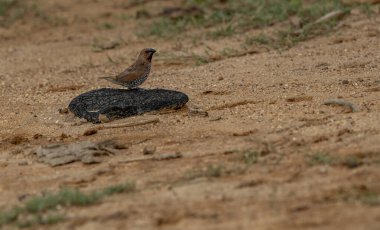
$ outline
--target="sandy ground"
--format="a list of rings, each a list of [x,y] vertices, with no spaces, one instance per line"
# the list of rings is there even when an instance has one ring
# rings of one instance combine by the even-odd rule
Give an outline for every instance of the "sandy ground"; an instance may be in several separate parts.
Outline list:
[[[341,27],[332,33],[301,43],[285,52],[270,51],[221,60],[200,66],[169,62],[164,54],[179,53],[183,50],[200,49],[200,45],[177,41],[138,37],[132,31],[137,25],[130,21],[120,21],[109,16],[109,12],[135,12],[139,6],[124,9],[107,2],[77,1],[51,1],[40,6],[68,19],[68,25],[54,26],[38,21],[23,21],[9,28],[0,29],[0,90],[1,94],[0,129],[0,206],[4,211],[20,203],[23,198],[68,186],[88,191],[129,180],[136,182],[137,189],[135,193],[112,196],[95,205],[63,210],[68,219],[56,225],[54,229],[133,229],[377,229],[380,225],[380,20],[379,14],[368,17],[360,13],[350,15],[343,22]],[[188,108],[196,107],[208,112],[208,116],[190,115],[186,109],[166,113],[150,114],[115,122],[126,122],[155,117],[160,119],[159,123],[133,127],[101,130],[93,136],[83,136],[84,131],[97,125],[87,123],[81,124],[69,114],[60,114],[58,109],[66,107],[72,98],[88,90],[115,86],[97,78],[121,71],[132,62],[140,49],[145,47],[157,48],[158,52],[153,61],[153,71],[143,87],[179,90],[189,95]],[[85,140],[98,141],[114,139],[129,147],[99,164],[86,165],[79,162],[53,168],[38,162],[34,152],[38,146],[53,143],[69,143]],[[182,158],[162,161],[146,160],[127,163],[129,159],[142,157],[145,146],[156,146],[156,154],[181,152]],[[312,156],[325,153],[340,159],[354,158],[361,163],[355,167],[343,161],[312,164]],[[93,52],[94,40],[120,39],[124,41],[122,46],[102,52]],[[326,106],[324,101],[339,98],[355,104],[360,111],[351,113],[340,106]],[[98,29],[91,18],[102,17],[117,24],[116,28],[109,30]],[[232,37],[216,42],[208,41],[211,47],[220,50],[240,40]],[[246,152],[259,152],[258,161],[251,165],[242,159]],[[153,7],[161,2],[151,2]]]

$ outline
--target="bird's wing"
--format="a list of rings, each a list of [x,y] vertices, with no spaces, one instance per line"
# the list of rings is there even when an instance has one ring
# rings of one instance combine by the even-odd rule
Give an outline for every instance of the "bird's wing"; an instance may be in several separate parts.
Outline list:
[[[126,83],[131,82],[141,77],[145,74],[146,70],[147,69],[143,67],[145,66],[136,65],[132,65],[134,66],[131,66],[118,75],[116,76],[116,80],[120,82],[124,82]]]
[[[127,76],[132,72],[133,72],[135,68],[134,66],[130,66],[130,67],[126,69],[122,72],[117,75],[110,76],[104,77],[100,77],[100,79],[105,79],[111,81],[116,81],[121,80],[125,78]]]

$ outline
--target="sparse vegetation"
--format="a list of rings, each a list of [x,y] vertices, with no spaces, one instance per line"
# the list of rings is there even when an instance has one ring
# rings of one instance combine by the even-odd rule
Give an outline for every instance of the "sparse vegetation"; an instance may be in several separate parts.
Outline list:
[[[210,62],[210,59],[206,56],[196,55],[198,54],[193,54],[192,57],[195,62],[196,65],[200,65]]]
[[[4,16],[8,11],[16,2],[16,0],[0,0],[0,16]]]
[[[226,26],[222,26],[211,32],[211,37],[214,38],[225,37],[233,35],[235,33],[235,29],[233,28],[231,24],[230,24]]]
[[[68,25],[67,21],[63,18],[59,17],[55,15],[50,15],[46,12],[42,10],[33,2],[29,2],[17,0],[0,0],[0,26],[10,26],[14,22],[27,16],[32,17],[50,25],[55,26]]]
[[[246,0],[238,1],[227,0],[222,3],[216,3],[213,1],[187,1],[187,6],[199,9],[204,9],[202,13],[194,14],[189,13],[173,19],[162,16],[158,22],[153,22],[149,34],[162,37],[169,37],[194,28],[208,28],[212,27],[217,28],[211,32],[212,37],[215,38],[226,36],[230,36],[244,32],[248,30],[261,28],[273,25],[279,22],[283,22],[287,20],[291,17],[296,17],[299,23],[296,25],[289,25],[284,31],[291,31],[287,34],[292,34],[292,40],[297,40],[297,37],[301,39],[306,38],[306,32],[316,34],[320,31],[315,31],[316,27],[311,30],[311,26],[317,19],[330,12],[336,10],[340,10],[344,11],[349,10],[336,0],[332,1],[322,0],[311,3],[305,3],[301,0],[285,1],[277,0],[263,1],[265,0],[253,1]],[[333,24],[334,20],[330,20],[327,24]]]
[[[336,161],[337,159],[333,157],[328,153],[322,152],[317,152],[310,155],[308,155],[308,163],[311,165],[330,165],[337,162]]]
[[[184,175],[179,181],[190,181],[199,178],[218,178],[225,175],[237,175],[245,173],[248,167],[252,165],[257,163],[262,155],[261,151],[257,151],[252,149],[248,149],[239,153],[240,155],[239,161],[245,164],[243,167],[240,165],[235,165],[232,167],[226,167],[222,165],[215,164],[211,164],[206,167],[202,168],[198,168],[187,171]]]
[[[20,17],[25,13],[26,9],[23,5],[22,7],[17,0],[0,0],[0,26],[5,26],[7,25],[16,19]]]
[[[354,168],[358,167],[363,164],[362,158],[361,160],[359,157],[352,155],[348,155],[350,156],[347,156],[343,159],[341,160],[341,164],[349,168]]]
[[[116,28],[116,25],[113,24],[109,22],[104,22],[100,24],[99,24],[98,28],[100,29],[109,30]]]
[[[149,25],[140,26],[144,30],[137,33],[141,35],[149,34],[153,36],[167,38],[182,37],[185,35],[190,38],[208,37],[206,35],[213,39],[218,39],[222,37],[233,37],[240,36],[246,32],[272,26],[274,30],[254,36],[249,35],[242,45],[242,49],[248,49],[252,46],[258,46],[263,45],[273,49],[281,50],[289,48],[300,42],[314,37],[318,35],[328,33],[333,29],[337,22],[343,18],[349,11],[349,7],[342,5],[339,0],[330,1],[326,0],[307,2],[300,0],[285,1],[277,0],[266,1],[262,0],[255,1],[249,0],[236,1],[230,0],[216,2],[214,1],[198,1],[188,0],[182,9],[185,12],[174,18],[169,15],[161,15]],[[198,53],[194,63],[197,65],[204,64],[213,61],[209,56],[200,57]],[[317,22],[321,17],[333,11],[341,12],[328,20]],[[196,14],[192,13],[189,9],[195,9]],[[147,32],[145,28],[149,28]]]
[[[188,181],[203,177],[208,178],[214,178],[221,177],[224,170],[224,167],[220,165],[208,165],[207,168],[204,168],[191,170],[185,173],[184,177],[180,180]]]
[[[208,177],[220,177],[222,175],[223,167],[219,165],[210,165],[207,168],[206,172],[205,170],[205,176]]]
[[[355,168],[360,166],[363,164],[363,160],[360,158],[354,155],[350,155],[342,157],[343,156],[332,156],[331,154],[324,152],[317,152],[310,155],[307,155],[307,160],[310,165],[339,165],[344,166],[348,168]]]
[[[248,45],[252,45],[256,43],[258,44],[269,45],[272,40],[271,38],[264,34],[260,34],[260,35],[252,37],[249,37],[247,38],[245,43]]]
[[[242,152],[242,161],[248,166],[250,166],[257,163],[261,154],[260,152],[255,150],[249,149]]]
[[[364,183],[365,184],[354,185],[350,187],[342,188],[339,191],[339,195],[342,200],[346,202],[353,203],[351,202],[359,203],[366,206],[380,206],[380,193],[377,187],[372,185],[373,184],[368,184],[368,185]]]
[[[57,207],[85,206],[94,204],[101,201],[104,198],[115,194],[134,191],[135,187],[134,183],[128,182],[123,184],[115,185],[107,187],[99,191],[95,191],[88,193],[84,193],[78,190],[74,189],[65,188],[55,193],[34,197],[25,202],[22,207],[16,207],[6,212],[0,213],[0,227],[8,224],[15,223],[20,227],[27,227],[39,224],[44,225],[54,224],[64,219],[64,216],[57,212]]]
[[[359,199],[364,205],[373,206],[379,206],[380,204],[380,195],[379,193],[371,192],[367,192],[365,193],[360,195]]]

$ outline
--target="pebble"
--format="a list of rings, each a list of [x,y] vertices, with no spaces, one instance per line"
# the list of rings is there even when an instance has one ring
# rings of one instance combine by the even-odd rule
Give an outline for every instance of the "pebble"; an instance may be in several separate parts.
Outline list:
[[[91,129],[86,130],[83,134],[83,136],[88,136],[93,135],[99,132],[98,131],[98,130],[93,128]]]
[[[60,114],[67,114],[69,112],[68,108],[61,108],[58,110]]]
[[[18,162],[19,167],[20,166],[24,166],[29,165],[29,162],[25,160]]]
[[[146,155],[151,155],[155,153],[156,151],[156,146],[145,146],[143,150],[143,154]]]

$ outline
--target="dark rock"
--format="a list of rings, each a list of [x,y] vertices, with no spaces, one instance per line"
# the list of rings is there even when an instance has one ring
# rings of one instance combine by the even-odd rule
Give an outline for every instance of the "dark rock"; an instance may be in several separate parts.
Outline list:
[[[118,119],[141,114],[151,111],[169,108],[179,108],[185,105],[188,101],[188,97],[186,94],[179,92],[170,90],[158,89],[133,89],[135,90],[119,89],[104,88],[101,89],[90,91],[80,95],[75,98],[70,102],[69,107],[70,111],[74,113],[77,117],[84,118],[88,121],[95,123],[100,123],[99,115],[105,116],[110,120]]]

